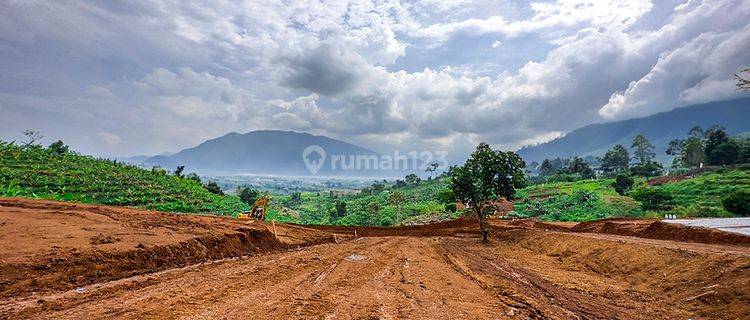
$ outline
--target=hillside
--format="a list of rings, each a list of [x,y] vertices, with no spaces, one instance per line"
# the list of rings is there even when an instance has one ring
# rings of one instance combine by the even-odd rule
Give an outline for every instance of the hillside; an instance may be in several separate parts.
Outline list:
[[[41,147],[25,148],[0,141],[0,196],[25,197],[124,206],[135,206],[164,211],[185,212],[209,212],[224,215],[232,215],[249,208],[235,196],[221,196],[210,193],[197,181],[180,178],[159,170],[146,170],[139,167],[102,159],[98,159],[69,152],[61,154]]]
[[[178,165],[185,165],[190,171],[205,172],[215,174],[269,174],[292,175],[311,175],[303,160],[303,151],[309,146],[316,145],[323,148],[328,158],[332,155],[375,155],[376,153],[349,143],[327,137],[289,131],[269,130],[260,130],[242,134],[233,132],[218,138],[208,140],[192,148],[185,149],[171,156],[160,155],[145,160],[144,164],[161,166],[167,168],[172,168]],[[321,175],[353,175],[352,172],[331,169],[330,161],[324,158],[325,163],[316,174]]]
[[[685,137],[688,130],[694,126],[699,125],[705,128],[715,123],[724,126],[729,134],[736,134],[750,130],[750,97],[736,100],[714,102],[676,109],[668,112],[660,113],[647,117],[614,122],[590,125],[572,131],[562,137],[546,143],[522,148],[518,152],[527,162],[536,161],[540,162],[546,158],[578,156],[602,156],[608,149],[617,144],[621,144],[629,148],[634,137],[639,134],[643,134],[654,144],[658,159],[667,162],[669,158],[665,153],[668,143],[673,139]]]

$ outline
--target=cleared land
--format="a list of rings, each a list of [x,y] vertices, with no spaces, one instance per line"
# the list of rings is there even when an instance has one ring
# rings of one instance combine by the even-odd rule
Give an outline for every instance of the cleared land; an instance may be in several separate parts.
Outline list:
[[[0,202],[0,251],[3,275],[0,281],[0,318],[22,318],[258,318],[387,319],[391,318],[572,319],[639,319],[692,318],[747,319],[750,315],[750,239],[739,235],[662,223],[654,220],[608,220],[582,224],[492,221],[491,243],[485,246],[478,241],[477,227],[470,221],[456,221],[427,226],[392,228],[321,227],[317,230],[290,225],[276,225],[279,241],[273,235],[270,225],[226,218],[174,215],[131,209],[2,198]]]

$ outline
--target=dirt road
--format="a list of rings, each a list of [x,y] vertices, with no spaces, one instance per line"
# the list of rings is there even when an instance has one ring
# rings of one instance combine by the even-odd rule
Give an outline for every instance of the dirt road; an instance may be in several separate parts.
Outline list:
[[[749,298],[750,258],[721,254],[688,252],[624,242],[608,242],[549,232],[547,241],[535,239],[524,230],[511,230],[501,235],[489,246],[479,244],[475,238],[436,237],[393,237],[361,238],[343,243],[314,246],[304,249],[194,266],[89,286],[78,290],[6,301],[0,309],[11,318],[127,318],[239,319],[246,318],[393,319],[397,318],[452,319],[600,318],[619,319],[711,318],[740,319],[750,316]]]
[[[493,227],[490,245],[481,244],[467,224],[444,225],[432,237],[428,233],[429,228],[397,229],[399,236],[389,235],[380,229],[367,231],[378,235],[354,239],[346,236],[352,229],[336,228],[338,243],[319,244],[297,249],[282,248],[273,252],[166,269],[115,280],[102,280],[70,290],[44,290],[0,297],[0,319],[73,319],[96,318],[149,319],[389,319],[686,319],[750,319],[750,247],[646,239],[609,234],[559,232],[533,228]],[[290,235],[316,233],[283,226]]]

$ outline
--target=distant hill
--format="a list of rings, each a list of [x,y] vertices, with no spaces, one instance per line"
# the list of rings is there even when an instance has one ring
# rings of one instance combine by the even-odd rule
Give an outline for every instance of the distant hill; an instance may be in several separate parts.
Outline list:
[[[152,157],[142,162],[146,165],[156,165],[168,168],[173,168],[179,165],[186,165],[186,171],[192,171],[209,174],[262,174],[285,175],[311,175],[303,159],[303,151],[309,146],[317,145],[323,149],[327,158],[322,158],[320,154],[314,152],[308,155],[308,161],[323,160],[323,165],[316,174],[320,176],[363,176],[378,175],[382,173],[374,170],[362,171],[352,171],[340,170],[341,164],[337,164],[337,170],[331,170],[331,155],[349,156],[362,155],[378,155],[374,152],[346,142],[326,137],[297,132],[273,130],[260,130],[242,134],[233,132],[218,138],[208,140],[195,147],[186,149],[169,156],[163,155]]]
[[[750,130],[750,98],[743,98],[734,100],[715,102],[680,108],[646,117],[607,123],[589,125],[572,131],[564,136],[549,142],[533,146],[521,148],[517,153],[528,162],[535,161],[540,162],[546,158],[578,156],[602,156],[608,149],[617,144],[621,144],[630,149],[633,137],[641,133],[654,144],[658,160],[663,162],[672,159],[664,153],[670,140],[678,138],[685,138],[689,129],[696,125],[706,128],[714,124],[718,124],[726,127],[727,132],[732,135]]]

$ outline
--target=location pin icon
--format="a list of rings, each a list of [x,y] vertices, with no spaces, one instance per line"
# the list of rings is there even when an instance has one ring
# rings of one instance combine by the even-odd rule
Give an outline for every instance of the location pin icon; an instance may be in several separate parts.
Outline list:
[[[326,154],[325,150],[321,147],[317,145],[310,145],[304,149],[302,154],[303,162],[310,172],[314,175],[321,169],[326,159]]]

